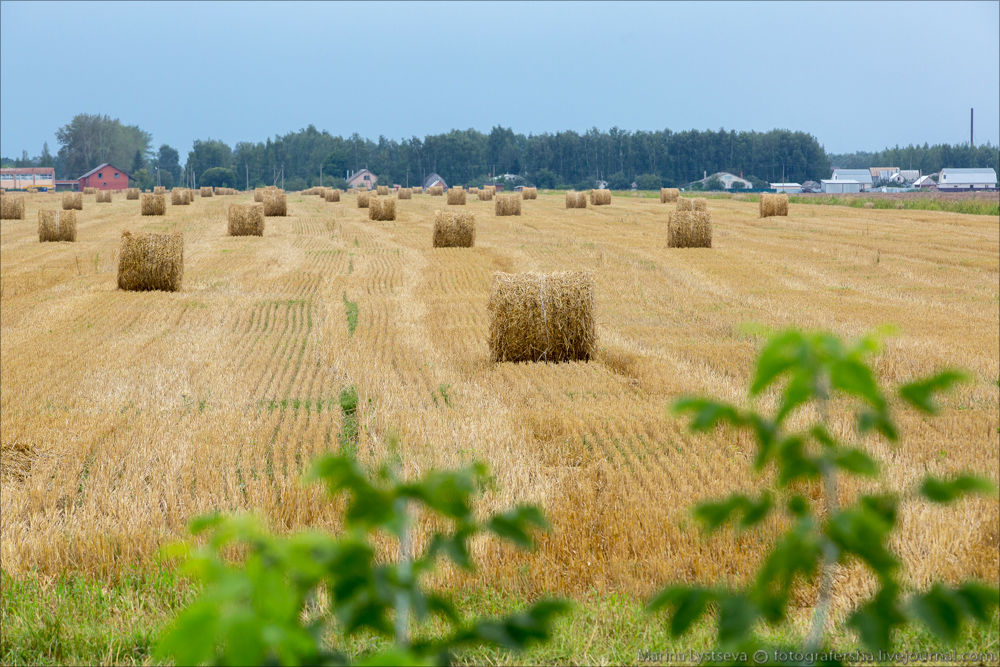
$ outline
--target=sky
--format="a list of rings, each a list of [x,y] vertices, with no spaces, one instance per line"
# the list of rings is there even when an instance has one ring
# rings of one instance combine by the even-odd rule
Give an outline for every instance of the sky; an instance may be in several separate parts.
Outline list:
[[[1000,142],[1000,2],[797,2],[315,3],[4,2],[0,4],[0,155],[40,155],[43,142],[57,152],[56,131],[79,113],[105,114],[152,133],[154,151],[163,142],[180,150],[182,163],[196,138],[254,142],[314,125],[335,135],[399,139],[471,128],[486,132],[498,124],[524,134],[617,127],[626,130],[799,130],[813,134],[829,153],[878,150],[895,145],[968,142],[970,108],[975,108],[976,144]]]

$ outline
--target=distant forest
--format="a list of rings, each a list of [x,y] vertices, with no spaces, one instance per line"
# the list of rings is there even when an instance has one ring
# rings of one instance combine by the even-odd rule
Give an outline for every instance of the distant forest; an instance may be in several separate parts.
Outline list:
[[[606,180],[612,189],[625,189],[637,181],[642,189],[685,185],[722,170],[743,176],[759,187],[778,180],[801,182],[829,178],[832,167],[892,166],[932,173],[944,167],[990,166],[1000,171],[998,148],[986,145],[973,149],[966,145],[909,146],[870,153],[828,155],[815,137],[807,133],[776,129],[768,132],[704,131],[626,131],[616,127],[604,132],[595,128],[583,133],[569,131],[526,136],[497,125],[488,134],[472,129],[398,140],[380,136],[377,141],[354,134],[346,138],[319,131],[313,126],[258,142],[238,142],[234,147],[213,139],[196,140],[183,165],[177,150],[165,144],[154,151],[151,134],[107,116],[80,114],[56,132],[60,149],[53,155],[46,143],[38,157],[2,158],[3,166],[54,166],[59,179],[72,179],[106,161],[130,172],[144,186],[158,182],[169,187],[196,181],[198,185],[224,185],[241,188],[280,183],[283,168],[285,189],[300,189],[320,184],[321,170],[324,185],[341,185],[346,173],[368,168],[383,182],[414,185],[436,172],[450,184],[478,184],[493,175],[515,174],[519,181],[545,188],[591,188],[597,179]]]

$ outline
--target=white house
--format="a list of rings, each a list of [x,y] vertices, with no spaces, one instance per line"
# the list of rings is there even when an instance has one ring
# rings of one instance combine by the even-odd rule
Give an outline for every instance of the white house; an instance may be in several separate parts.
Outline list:
[[[836,181],[855,181],[861,185],[861,191],[868,191],[872,189],[873,185],[872,175],[869,169],[834,169],[831,180]]]
[[[348,188],[358,188],[363,187],[367,189],[372,189],[376,185],[378,178],[366,168],[352,174],[347,181]]]
[[[850,179],[825,179],[821,181],[822,187],[822,192],[827,193],[861,193],[863,184],[856,180]],[[860,170],[866,173],[868,170]]]
[[[913,187],[921,188],[936,187],[937,183],[933,179],[931,174],[922,176],[912,183]]]
[[[770,183],[770,188],[775,190],[780,193],[801,193],[803,189],[802,185],[798,183]]]
[[[992,168],[945,168],[940,171],[937,185],[940,190],[964,190],[997,189],[997,174]]]

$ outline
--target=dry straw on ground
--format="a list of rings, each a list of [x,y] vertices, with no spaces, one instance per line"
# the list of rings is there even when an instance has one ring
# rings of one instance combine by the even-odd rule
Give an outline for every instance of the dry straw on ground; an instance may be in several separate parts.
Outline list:
[[[145,232],[133,234],[126,229],[122,234],[119,253],[118,286],[120,290],[139,291],[157,290],[168,291],[180,291],[183,272],[183,233],[158,234]]]
[[[390,221],[396,219],[396,198],[388,197],[371,196],[369,199],[369,219],[376,221]]]
[[[7,220],[21,220],[25,219],[25,204],[23,196],[6,194],[0,200],[0,219]]]
[[[281,190],[276,189],[264,192],[263,201],[264,215],[268,217],[283,217],[287,216],[287,198],[285,193]]]
[[[263,203],[234,204],[229,204],[228,213],[228,235],[233,236],[264,236],[265,212]]]
[[[200,197],[211,197],[214,195],[214,191],[212,187],[202,187],[200,190]]]
[[[96,193],[96,203],[112,203],[112,192],[109,190],[101,190]]]
[[[141,192],[139,188],[128,188],[126,191],[126,200],[139,200]]]
[[[378,196],[387,196],[389,193],[389,187],[385,185],[376,185],[376,192]]]
[[[521,199],[519,193],[502,194],[504,193],[495,196],[495,216],[521,216]]]
[[[39,210],[39,222],[38,226],[39,242],[54,242],[63,241],[76,242],[77,219],[75,210],[60,211],[56,210]]]
[[[488,187],[484,187],[478,191],[478,199],[481,201],[493,201],[494,191]]]
[[[97,188],[93,187],[84,187],[83,192],[84,195],[94,194],[97,192]]]
[[[679,196],[679,189],[675,188],[661,188],[660,193],[660,203],[671,203],[676,202]]]
[[[590,193],[590,203],[595,206],[602,205],[610,205],[611,201],[611,191],[604,189],[593,189]]]
[[[333,189],[331,188],[326,191],[324,198],[326,202],[340,202],[341,195],[342,193],[340,189]]]
[[[596,334],[594,283],[590,272],[523,273],[513,274],[497,272],[494,276],[487,308],[490,317],[489,334],[489,345],[493,362],[516,361],[556,361],[589,360],[595,352]]]
[[[439,211],[435,215],[433,234],[433,247],[473,247],[475,243],[475,214],[470,212]]]
[[[166,194],[166,187],[164,186],[154,186],[153,189],[153,194]]]
[[[565,196],[565,206],[567,209],[576,208],[587,208],[587,194],[584,192],[568,191]]]
[[[460,187],[453,187],[448,190],[447,197],[447,205],[466,205],[466,201],[467,197],[464,189]]]
[[[668,231],[668,247],[675,248],[712,248],[712,227],[711,212],[705,211],[674,211],[669,214]]]
[[[760,195],[759,206],[759,217],[788,216],[788,198],[787,194],[765,194]]]
[[[166,196],[163,194],[144,194],[141,197],[140,203],[141,207],[141,215],[146,216],[162,216],[166,214]]]
[[[78,192],[64,192],[62,198],[62,210],[83,210],[83,194]]]
[[[369,208],[369,202],[372,197],[372,195],[369,190],[363,189],[357,189],[357,208]]]
[[[401,200],[408,200],[412,199],[413,191],[409,188],[400,188],[397,194],[397,198]]]
[[[185,189],[174,188],[171,192],[171,205],[186,205],[190,204],[190,193]]]
[[[434,186],[427,189],[427,194],[434,196],[442,196],[444,192],[443,186]]]
[[[537,199],[537,188],[533,187],[524,187],[521,192],[522,196],[522,199],[528,200],[529,199],[533,200]]]

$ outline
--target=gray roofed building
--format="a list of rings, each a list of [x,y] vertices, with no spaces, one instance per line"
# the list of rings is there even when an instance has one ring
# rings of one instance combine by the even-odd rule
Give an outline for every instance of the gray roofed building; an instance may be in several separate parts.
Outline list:
[[[873,185],[872,175],[869,169],[834,169],[832,177],[830,180],[834,181],[847,180],[853,180],[858,182],[861,186],[862,190],[870,190]]]
[[[941,170],[938,180],[938,188],[943,190],[997,189],[997,173],[991,168],[946,168]]]
[[[424,180],[423,187],[426,188],[437,186],[439,185],[447,189],[447,184],[441,176],[436,173],[432,173]]]

